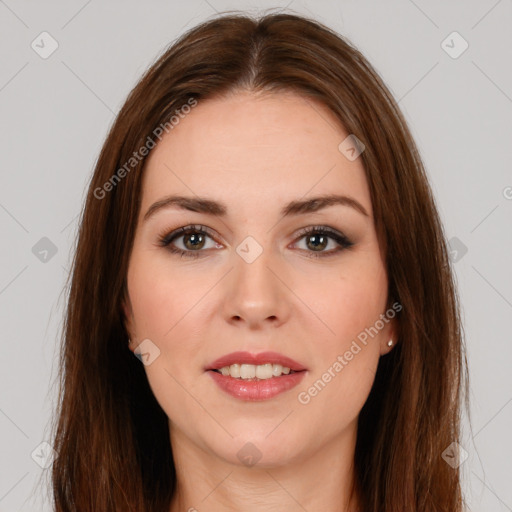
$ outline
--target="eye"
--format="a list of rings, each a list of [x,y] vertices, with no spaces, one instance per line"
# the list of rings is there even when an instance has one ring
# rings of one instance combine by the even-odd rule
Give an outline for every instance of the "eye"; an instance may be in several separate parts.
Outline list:
[[[300,240],[304,239],[306,248],[305,250],[308,257],[330,257],[341,251],[354,245],[354,243],[350,241],[346,235],[326,226],[311,226],[301,230],[298,234]],[[322,250],[328,247],[330,241],[334,241],[335,248],[327,251]]]
[[[164,233],[159,236],[158,240],[160,246],[165,247],[173,254],[178,254],[182,257],[198,258],[205,249],[220,248],[223,246],[216,242],[212,233],[207,227],[200,225],[188,225],[190,226],[181,227],[169,233]],[[305,252],[308,257],[327,257],[332,256],[341,251],[354,245],[344,234],[326,226],[310,226],[302,229],[297,235],[299,241],[304,239],[306,248],[301,250]],[[182,248],[175,246],[176,240],[184,239],[181,242]],[[327,251],[323,250],[329,246],[330,241],[335,247]],[[207,246],[207,239],[211,240],[210,247]]]
[[[181,227],[169,233],[165,234],[159,236],[159,245],[168,249],[172,253],[187,257],[197,258],[205,247],[207,238],[210,238],[214,243],[205,248],[218,248],[220,244],[213,241],[213,237],[208,227],[192,225],[190,226]],[[174,246],[175,240],[184,239],[181,241],[183,248]]]

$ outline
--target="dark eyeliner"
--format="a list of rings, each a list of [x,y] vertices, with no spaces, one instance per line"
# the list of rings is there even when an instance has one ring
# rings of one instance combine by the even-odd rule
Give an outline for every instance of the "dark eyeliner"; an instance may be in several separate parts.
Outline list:
[[[187,234],[202,234],[213,238],[213,236],[207,227],[200,225],[189,225],[187,226],[181,227],[169,233],[165,232],[158,236],[158,240],[159,246],[164,247],[169,251],[174,254],[180,255],[182,257],[189,257],[196,258],[200,256],[201,250],[197,251],[185,251],[177,248],[170,244],[177,238]]]
[[[354,245],[354,244],[346,235],[326,226],[310,226],[299,231],[297,235],[298,236],[297,241],[301,239],[305,236],[314,234],[325,235],[332,239],[339,244],[339,247],[333,250],[327,251],[307,251],[307,257],[328,257],[333,256],[346,249]]]
[[[301,229],[296,235],[294,244],[308,235],[316,234],[320,235],[324,235],[333,240],[340,246],[336,249],[328,251],[309,251],[301,250],[301,252],[306,252],[308,257],[330,257],[354,245],[346,235],[326,226],[312,226]],[[195,258],[200,257],[203,250],[191,251],[192,250],[185,251],[175,247],[171,244],[175,239],[188,234],[202,234],[214,239],[213,235],[207,227],[200,225],[189,225],[176,229],[169,233],[165,232],[158,236],[158,240],[159,246],[164,247],[169,251],[182,257],[188,257]]]

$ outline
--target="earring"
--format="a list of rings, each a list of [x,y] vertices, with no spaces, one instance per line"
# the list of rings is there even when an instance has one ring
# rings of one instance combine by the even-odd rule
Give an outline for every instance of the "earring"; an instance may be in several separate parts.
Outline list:
[[[391,338],[387,343],[388,347],[391,347],[393,345],[393,341]]]

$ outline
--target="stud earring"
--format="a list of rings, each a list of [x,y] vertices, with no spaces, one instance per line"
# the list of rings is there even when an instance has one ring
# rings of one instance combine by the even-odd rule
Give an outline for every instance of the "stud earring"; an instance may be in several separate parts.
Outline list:
[[[393,341],[391,338],[387,343],[388,347],[391,347],[393,345]]]

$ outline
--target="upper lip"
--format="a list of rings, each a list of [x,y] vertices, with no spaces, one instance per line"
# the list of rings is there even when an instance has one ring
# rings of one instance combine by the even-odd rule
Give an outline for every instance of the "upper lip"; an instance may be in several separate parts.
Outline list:
[[[253,354],[243,351],[238,351],[223,356],[208,364],[205,370],[217,370],[233,364],[245,364],[260,365],[268,363],[282,365],[283,367],[287,367],[294,371],[302,371],[306,369],[302,364],[288,357],[278,353],[270,351]]]

